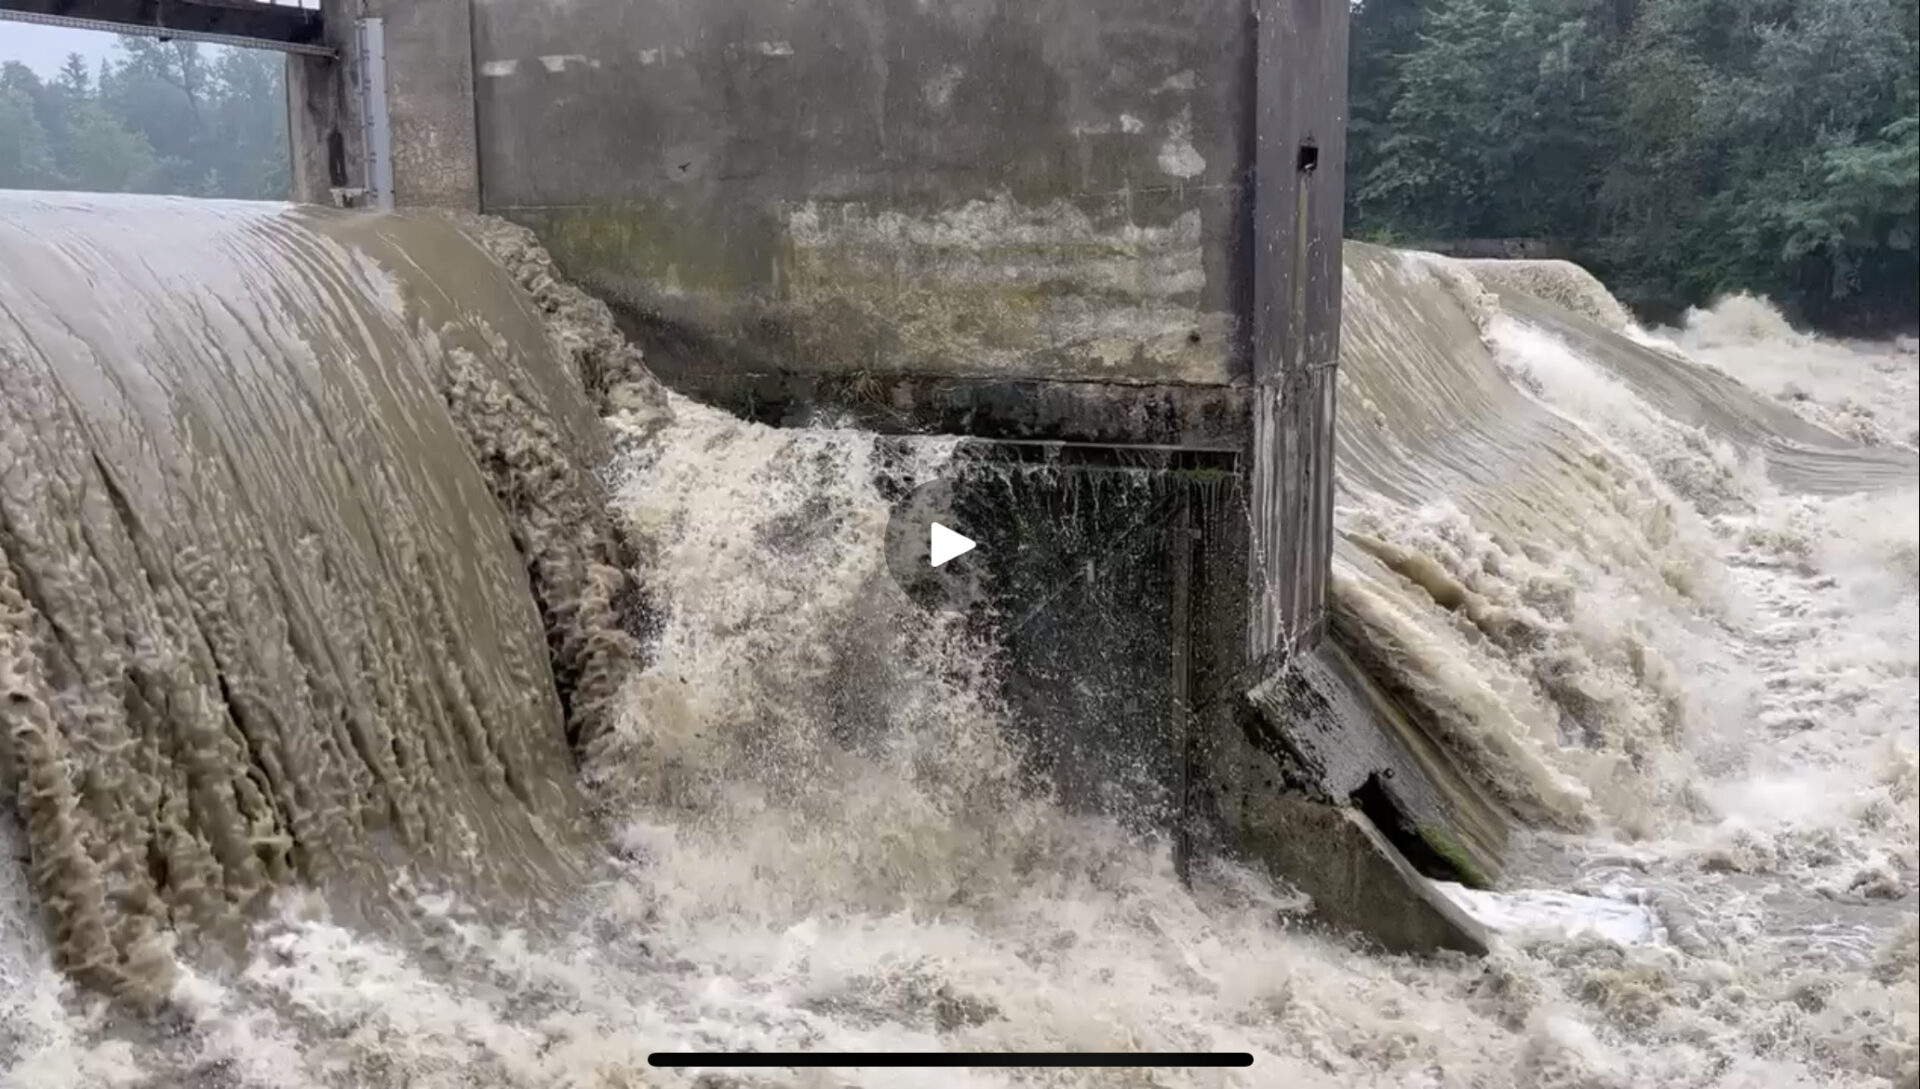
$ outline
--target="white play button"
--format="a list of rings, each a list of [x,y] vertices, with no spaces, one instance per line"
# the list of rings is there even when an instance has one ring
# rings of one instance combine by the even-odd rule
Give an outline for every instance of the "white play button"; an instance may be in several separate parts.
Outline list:
[[[988,569],[995,566],[982,559],[998,547],[997,538],[983,533],[979,542],[948,527],[958,524],[974,527],[976,520],[992,516],[977,507],[958,511],[951,481],[938,477],[921,482],[893,500],[887,523],[884,549],[886,569],[897,587],[918,607],[934,612],[965,615],[984,604],[984,591],[995,573]],[[976,552],[975,557],[952,561]]]
[[[938,568],[955,558],[974,550],[977,546],[975,541],[937,522],[931,522],[929,530],[929,554],[931,566]]]

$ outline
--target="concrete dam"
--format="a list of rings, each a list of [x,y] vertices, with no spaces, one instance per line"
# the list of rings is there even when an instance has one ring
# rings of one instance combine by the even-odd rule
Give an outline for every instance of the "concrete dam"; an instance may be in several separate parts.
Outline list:
[[[1338,348],[1341,125],[1345,14],[1340,4],[1284,3],[1254,11],[1216,1],[1177,14],[1131,5],[925,9],[911,5],[525,6],[414,6],[388,13],[375,37],[345,9],[303,14],[290,59],[296,166],[305,203],[482,210],[531,226],[562,275],[595,293],[669,388],[762,422],[799,427],[832,417],[883,433],[966,436],[949,466],[945,517],[983,538],[976,628],[1035,772],[1067,801],[1173,838],[1177,857],[1254,851],[1315,894],[1325,916],[1402,948],[1479,947],[1472,924],[1423,887],[1385,835],[1446,876],[1497,874],[1502,821],[1449,766],[1382,726],[1347,655],[1318,658],[1330,557],[1332,381]],[[384,646],[399,624],[452,652],[453,632],[497,630],[524,641],[523,621],[447,614],[503,592],[495,543],[491,591],[448,590],[415,625],[352,608],[352,622],[287,615],[275,682],[240,683],[242,644],[204,648],[196,702],[223,706],[261,768],[314,764],[317,784],[261,781],[208,721],[143,762],[181,763],[186,780],[115,795],[96,829],[66,824],[89,807],[52,784],[69,756],[43,669],[18,668],[38,741],[21,772],[40,845],[32,867],[50,894],[57,943],[80,978],[131,987],[157,925],[192,933],[287,877],[320,882],[389,820],[401,841],[507,858],[527,855],[485,834],[494,817],[441,826],[413,798],[464,794],[407,780],[444,760],[404,756],[403,730],[349,697],[381,656],[323,636],[343,624]],[[591,366],[544,374],[516,328],[505,352],[437,349],[410,401],[360,403],[309,441],[343,452],[336,428],[443,416],[418,407],[429,387],[446,401],[450,428],[395,464],[439,461],[463,432],[491,490],[540,526],[511,524],[554,655],[551,685],[520,651],[463,649],[514,660],[511,687],[442,679],[465,730],[495,730],[530,705],[550,737],[557,695],[574,746],[590,746],[611,665],[642,660],[646,607],[618,573],[623,546],[585,496],[600,456],[583,390],[605,399],[610,379]],[[209,217],[208,277],[228,277],[240,237],[287,230],[269,249],[336,253],[349,237],[381,264],[416,248],[433,297],[461,279],[498,292],[497,275],[457,272],[458,232],[412,221],[163,209],[153,234]],[[264,512],[254,578],[284,585],[287,550],[369,547],[375,525],[433,535],[460,524],[390,497],[354,531]],[[553,753],[469,734],[466,775],[517,795],[528,822],[568,810]],[[25,477],[80,479],[126,504],[161,494],[147,441]],[[138,226],[138,209],[53,202],[21,212],[32,236]],[[54,599],[22,527],[13,594],[30,628],[78,606]],[[41,350],[33,436],[61,427],[71,368]],[[382,373],[403,351],[334,329],[328,355]],[[141,570],[142,530],[170,516],[131,510],[116,555]],[[167,725],[166,711],[121,714],[110,750]],[[220,463],[299,465],[229,435]],[[402,562],[490,570],[425,544],[401,547]],[[431,489],[474,518],[472,475]],[[196,786],[178,743],[231,778]],[[491,449],[508,417],[540,450]],[[256,486],[243,499],[185,500],[183,510],[257,508]],[[607,57],[561,52],[562,42],[631,41]],[[118,367],[156,352],[117,345],[89,353]],[[276,355],[211,341],[193,359]],[[582,600],[625,615],[581,631]],[[130,821],[147,828],[144,852],[105,830]],[[194,381],[155,404],[223,394]],[[482,321],[457,302],[428,325]],[[68,524],[76,512],[55,507],[22,525]],[[179,803],[213,789],[234,811]],[[62,440],[14,470],[89,444]],[[142,414],[129,406],[85,406],[81,416]],[[252,640],[247,622],[197,625]],[[213,418],[259,416],[249,398]],[[379,68],[387,94],[368,98],[368,69]],[[1368,818],[1338,817],[1364,792]],[[329,596],[280,586],[289,603]],[[554,121],[593,115],[602,129]]]
[[[1681,496],[1704,502],[1747,485],[1702,449],[1760,458],[1771,487],[1805,496],[1912,487],[1912,452],[1863,447],[1637,336],[1604,288],[1564,263],[1459,261],[1341,241],[1346,3],[1315,0],[1057,3],[368,3],[298,15],[185,2],[202,29],[288,45],[296,204],[0,193],[0,785],[15,802],[36,943],[72,979],[152,1013],[214,1008],[207,983],[284,998],[320,922],[431,951],[437,971],[465,979],[475,927],[544,927],[694,1011],[717,999],[694,984],[707,926],[791,935],[819,918],[1021,914],[1032,888],[1220,889],[1275,916],[1275,887],[1304,893],[1316,923],[1395,953],[1485,952],[1490,937],[1452,889],[1499,889],[1517,829],[1577,832],[1682,803],[1659,756],[1692,714],[1660,645],[1578,621],[1561,557],[1583,557],[1617,586],[1688,607],[1711,596]],[[1610,382],[1670,405],[1696,433],[1647,472],[1548,401],[1556,376],[1514,344],[1545,336]],[[855,1025],[897,1007],[945,1032],[978,1032],[1000,1008],[924,982],[823,1008]],[[949,581],[915,579],[928,518],[978,538]],[[474,992],[548,995],[575,985],[490,961]],[[355,1040],[339,1076],[382,1085],[376,1041]],[[509,1047],[500,1084],[568,1083]],[[289,1038],[320,1040],[325,1016],[288,1001]],[[1151,899],[1153,925],[1200,944],[1167,899]],[[108,6],[61,5],[58,17],[125,21]],[[199,1061],[140,1036],[160,1065]],[[544,1017],[538,996],[500,1017]]]

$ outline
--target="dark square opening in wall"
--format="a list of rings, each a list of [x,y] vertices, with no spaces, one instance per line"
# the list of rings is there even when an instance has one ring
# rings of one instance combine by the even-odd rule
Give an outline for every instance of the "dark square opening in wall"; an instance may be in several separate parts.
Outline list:
[[[953,522],[978,541],[981,631],[1003,655],[997,671],[1010,727],[1020,739],[1032,773],[1046,781],[1066,808],[1108,816],[1138,833],[1183,838],[1189,822],[1195,749],[1229,701],[1217,698],[1241,663],[1245,569],[1245,511],[1236,456],[1222,452],[975,440],[963,445],[951,472]]]

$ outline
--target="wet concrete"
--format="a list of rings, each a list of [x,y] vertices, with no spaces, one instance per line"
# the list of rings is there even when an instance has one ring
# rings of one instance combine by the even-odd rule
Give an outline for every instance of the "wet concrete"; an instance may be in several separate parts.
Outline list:
[[[922,4],[885,0],[848,3],[655,0],[615,5],[480,0],[473,11],[483,208],[534,228],[570,276],[611,303],[652,358],[667,358],[665,328],[698,331],[716,344],[707,362],[724,369],[781,367],[802,372],[1052,377],[1219,382],[1248,372],[1241,299],[1250,285],[1245,235],[1253,44],[1251,8],[1225,0]]]

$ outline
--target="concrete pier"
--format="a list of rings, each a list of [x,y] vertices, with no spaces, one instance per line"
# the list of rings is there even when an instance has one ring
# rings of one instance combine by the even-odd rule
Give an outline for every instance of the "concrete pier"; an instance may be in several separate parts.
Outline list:
[[[468,0],[323,0],[323,39],[337,54],[330,57],[290,56],[287,79],[293,199],[305,203],[358,206],[368,185],[360,88],[364,73],[355,34],[355,19],[376,18],[382,22],[395,206],[477,211],[481,209],[472,40],[472,6]]]
[[[903,0],[471,0],[428,0],[387,30],[393,117],[400,202],[477,207],[534,228],[563,272],[607,301],[661,378],[686,393],[775,425],[849,419],[880,431],[953,433],[1012,446],[976,464],[970,497],[1020,495],[999,570],[1004,593],[1045,599],[1038,613],[1004,600],[1007,696],[1069,800],[1169,829],[1183,857],[1220,850],[1258,858],[1314,895],[1329,922],[1368,930],[1390,948],[1480,948],[1483,938],[1415,872],[1466,876],[1422,858],[1416,830],[1453,844],[1478,878],[1497,874],[1504,823],[1444,761],[1411,749],[1394,713],[1323,641],[1332,538],[1334,383],[1339,352],[1347,3],[1342,0],[980,0],[931,6]],[[1097,549],[1095,585],[1069,572],[1099,534],[1130,526],[1127,546]],[[1113,697],[1086,707],[1060,694],[1069,675]]]

